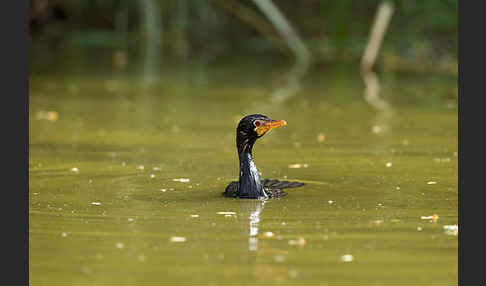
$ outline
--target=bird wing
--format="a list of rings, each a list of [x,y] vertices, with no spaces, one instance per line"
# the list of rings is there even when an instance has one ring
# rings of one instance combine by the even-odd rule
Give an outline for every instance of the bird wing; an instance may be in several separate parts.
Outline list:
[[[223,196],[230,197],[237,197],[238,193],[238,181],[232,181],[226,188],[224,192],[223,191]]]
[[[294,188],[299,187],[305,185],[305,184],[300,182],[280,181],[276,179],[264,179],[262,182],[263,187],[269,189],[279,189]]]
[[[300,182],[280,181],[276,179],[265,179],[261,182],[266,194],[270,197],[281,197],[287,194],[282,189],[291,188],[297,188],[306,184]],[[238,197],[238,181],[232,181],[226,188],[224,192],[223,191],[223,196],[230,197]]]

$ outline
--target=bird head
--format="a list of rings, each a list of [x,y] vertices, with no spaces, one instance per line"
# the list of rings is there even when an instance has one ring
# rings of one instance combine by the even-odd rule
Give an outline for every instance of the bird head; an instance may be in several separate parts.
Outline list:
[[[260,114],[254,114],[243,117],[240,121],[237,128],[237,145],[239,152],[248,147],[251,153],[251,148],[256,140],[261,137],[269,131],[273,129],[287,124],[285,120],[274,120],[264,115]]]

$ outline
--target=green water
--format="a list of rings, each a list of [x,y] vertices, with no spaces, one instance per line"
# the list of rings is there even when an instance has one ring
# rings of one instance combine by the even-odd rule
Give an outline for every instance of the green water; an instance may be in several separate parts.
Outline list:
[[[189,83],[179,79],[166,79],[148,86],[140,78],[90,75],[62,76],[33,75],[30,79],[29,262],[31,285],[412,285],[458,285],[458,236],[445,230],[443,226],[458,224],[458,205],[457,110],[447,98],[456,91],[455,79],[439,80],[387,77],[383,89],[395,110],[389,118],[381,116],[361,99],[363,88],[360,78],[348,79],[344,76],[310,80],[297,95],[279,103],[270,101],[271,88],[257,74],[229,83],[231,76],[220,73],[220,83],[210,79]],[[237,177],[238,167],[235,144],[235,127],[241,116],[252,113],[263,113],[275,119],[285,119],[289,125],[272,131],[257,142],[254,148],[254,157],[262,177],[302,181],[308,183],[303,187],[289,190],[286,198],[266,202],[223,198],[220,194],[228,183]],[[56,111],[58,119],[45,120],[42,111]],[[437,220],[420,218],[437,214]]]

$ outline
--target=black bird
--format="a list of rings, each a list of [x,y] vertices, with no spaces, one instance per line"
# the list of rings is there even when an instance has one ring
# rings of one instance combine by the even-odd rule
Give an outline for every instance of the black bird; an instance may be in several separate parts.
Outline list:
[[[238,198],[259,199],[274,198],[286,195],[283,189],[288,188],[301,187],[305,183],[273,180],[265,179],[261,182],[258,171],[252,157],[252,149],[256,140],[272,129],[278,127],[287,125],[286,120],[273,120],[264,115],[259,114],[247,115],[240,121],[236,130],[236,144],[240,163],[239,180],[231,182],[226,188],[222,196]]]

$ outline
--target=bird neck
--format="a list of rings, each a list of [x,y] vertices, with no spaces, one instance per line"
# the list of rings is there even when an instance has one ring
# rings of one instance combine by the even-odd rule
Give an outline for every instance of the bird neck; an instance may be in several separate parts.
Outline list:
[[[251,152],[252,146],[249,146],[249,148],[243,148],[244,151],[239,153],[240,170],[239,175],[239,197],[242,198],[258,199],[262,199],[267,197],[262,187],[258,171],[254,162],[252,156]]]

